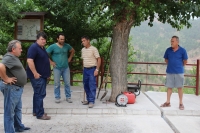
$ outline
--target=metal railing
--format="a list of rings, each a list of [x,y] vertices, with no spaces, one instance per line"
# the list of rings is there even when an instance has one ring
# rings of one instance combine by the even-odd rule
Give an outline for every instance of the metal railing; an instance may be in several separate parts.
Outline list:
[[[130,74],[145,75],[146,77],[146,82],[143,82],[142,85],[149,86],[164,86],[164,84],[152,83],[148,83],[147,80],[147,76],[153,75],[158,76],[164,76],[167,74],[165,73],[157,73],[159,74],[153,73],[149,73],[148,70],[148,65],[166,65],[166,63],[162,63],[148,62],[128,62],[128,64],[131,64],[136,65],[134,64],[146,65],[146,72],[129,72],[126,74]],[[200,77],[199,70],[200,60],[197,60],[196,64],[186,64],[186,66],[189,66],[196,67],[196,74],[192,75],[193,74],[186,74],[183,76],[187,77],[196,78],[196,81],[195,86],[191,86],[190,84],[190,86],[186,85],[183,87],[188,88],[194,88],[195,90],[195,94],[198,95],[199,93],[199,75]],[[99,86],[99,85],[98,81],[103,82],[103,78],[104,76],[107,72],[105,71],[103,65],[104,67],[105,63],[109,63],[110,62],[105,62],[103,58],[102,57],[102,62],[100,70],[99,77],[97,77],[97,86]],[[71,72],[72,74],[75,73],[82,73],[82,70],[73,70],[72,68]],[[73,82],[82,82],[82,80],[75,80],[71,79],[71,83],[73,84]],[[136,83],[130,83],[133,84],[138,84]],[[109,82],[107,83],[112,83],[110,82]]]
[[[128,62],[128,64],[138,65],[136,64],[142,65],[146,65],[146,72],[129,72],[126,74],[134,75],[132,74],[139,75],[145,75],[146,77],[146,81],[142,83],[142,85],[149,86],[164,86],[164,84],[160,84],[156,83],[155,84],[151,83],[148,83],[147,78],[147,77],[151,75],[160,76],[164,76],[167,74],[165,73],[149,73],[148,70],[148,66],[151,65],[165,65],[166,67],[166,63],[162,63],[148,62]],[[200,76],[200,62],[199,58],[196,62],[196,64],[186,64],[186,66],[189,66],[196,67],[196,71],[194,75],[190,74],[186,74],[183,76],[187,77],[196,78],[196,81],[195,86],[188,86],[186,85],[183,87],[188,88],[194,88],[195,90],[195,94],[198,95],[199,95],[199,88],[200,80],[199,82]],[[102,61],[100,69],[99,75],[96,80],[97,82],[97,87],[99,86],[99,82],[101,83],[103,82],[103,78],[104,76],[107,72],[104,67],[106,63],[107,64],[110,62],[105,62],[103,58],[102,57]],[[70,67],[71,80],[70,81],[72,86],[74,82],[82,82],[82,80],[73,80],[73,75],[79,73],[83,73],[82,69],[78,70],[74,70],[74,69]],[[71,64],[75,63],[79,63],[81,67],[82,65],[82,61],[72,61]],[[23,59],[21,58],[22,63],[25,65],[26,59]],[[53,79],[51,78],[48,80],[53,81]],[[137,84],[136,82],[134,83],[129,83],[132,84]],[[107,82],[110,83],[112,82]]]
[[[196,73],[195,75],[189,74],[184,74],[185,77],[191,77],[196,78],[196,82],[195,86],[189,86],[185,85],[184,88],[194,88],[195,90],[195,94],[198,95],[199,93],[199,76],[200,76],[199,72],[199,68],[200,60],[199,61],[198,59],[196,64],[186,64],[186,66],[191,66],[196,67]],[[166,65],[166,63],[162,63],[146,62],[129,62],[129,64],[145,64],[147,68],[146,72],[140,73],[142,72],[129,72],[126,74],[132,74],[147,75],[145,76],[152,75],[164,76],[167,74],[163,73],[156,74],[154,73],[148,73],[148,65]],[[151,86],[164,86],[164,84],[157,84],[147,83],[147,77],[146,79],[146,83],[142,83],[142,85]]]

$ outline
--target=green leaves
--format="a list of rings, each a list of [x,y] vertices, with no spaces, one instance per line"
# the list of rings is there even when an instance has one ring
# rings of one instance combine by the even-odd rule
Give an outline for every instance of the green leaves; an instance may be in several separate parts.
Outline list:
[[[181,2],[158,0],[117,0],[75,0],[77,1],[71,0],[19,0],[1,0],[0,7],[0,30],[6,31],[6,33],[13,34],[13,24],[17,19],[21,17],[19,12],[34,11],[46,11],[47,13],[45,17],[45,30],[51,38],[49,43],[53,43],[55,40],[55,32],[63,31],[67,36],[67,41],[71,44],[78,48],[75,49],[80,51],[80,37],[85,34],[86,34],[93,38],[97,39],[103,37],[108,37],[112,36],[112,29],[115,24],[120,21],[127,21],[132,22],[132,26],[138,26],[144,21],[149,20],[148,26],[153,26],[152,22],[156,19],[163,23],[169,23],[173,27],[179,30],[185,26],[189,28],[192,25],[188,22],[192,18],[200,17],[200,1],[192,0],[181,0]],[[10,25],[10,28],[6,28],[6,23]]]
[[[179,31],[182,27],[183,26],[187,26],[188,28],[192,25],[188,22],[191,18],[198,17],[199,17],[199,13],[198,15],[200,5],[198,2],[198,4],[193,1],[182,0],[182,2],[181,3],[171,2],[167,2],[165,3],[163,8],[155,10],[159,17],[158,20],[162,22],[165,22],[167,20],[168,23],[173,27],[178,29]],[[165,11],[164,13],[162,9],[165,9]],[[161,5],[160,5],[161,7],[163,6]]]
[[[0,51],[0,55],[4,55],[6,52],[6,50],[8,42],[14,39],[14,24],[17,20],[18,19],[22,17],[20,13],[20,12],[27,11],[34,11],[35,7],[32,0],[1,0],[0,5],[0,45],[1,49]],[[23,42],[23,46],[24,48],[24,44]],[[25,52],[24,50],[23,52]]]

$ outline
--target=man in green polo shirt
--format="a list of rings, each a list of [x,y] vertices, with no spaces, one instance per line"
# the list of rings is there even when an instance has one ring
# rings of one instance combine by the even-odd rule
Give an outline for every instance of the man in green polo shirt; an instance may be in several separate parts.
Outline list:
[[[53,67],[54,81],[54,89],[55,101],[56,103],[60,103],[61,96],[60,95],[60,77],[62,76],[64,83],[64,88],[65,92],[66,100],[68,103],[72,103],[71,97],[70,84],[70,72],[69,65],[68,63],[72,60],[73,54],[74,56],[75,51],[69,44],[65,43],[65,35],[62,33],[58,33],[57,38],[57,43],[55,43],[51,45],[47,48],[47,52],[50,56],[50,63]],[[69,53],[69,58],[68,56]]]

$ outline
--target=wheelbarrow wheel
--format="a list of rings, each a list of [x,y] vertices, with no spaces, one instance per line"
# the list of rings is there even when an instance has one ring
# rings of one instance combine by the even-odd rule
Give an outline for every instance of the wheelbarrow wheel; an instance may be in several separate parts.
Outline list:
[[[137,96],[140,95],[140,90],[138,88],[137,91],[136,91],[133,93]]]

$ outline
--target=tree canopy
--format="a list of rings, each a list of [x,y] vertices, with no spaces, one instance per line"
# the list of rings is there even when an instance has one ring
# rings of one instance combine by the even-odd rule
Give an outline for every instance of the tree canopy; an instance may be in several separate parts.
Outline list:
[[[143,21],[148,20],[148,25],[153,26],[154,18],[163,23],[168,23],[174,28],[180,29],[184,26],[189,27],[191,26],[189,22],[191,18],[200,17],[200,0],[76,0],[78,1],[70,0],[9,0],[2,0],[0,7],[1,13],[0,11],[1,16],[0,25],[1,23],[0,32],[12,33],[10,31],[6,31],[7,29],[1,26],[7,24],[11,25],[14,20],[19,16],[19,12],[24,11],[45,11],[47,12],[45,20],[45,31],[51,37],[50,41],[53,42],[56,32],[63,31],[66,35],[67,41],[77,50],[75,51],[80,51],[81,47],[80,43],[80,39],[82,35],[87,35],[91,37],[91,39],[98,39],[104,37],[113,37],[112,49],[110,58],[111,62],[110,67],[112,79],[112,92],[110,100],[115,102],[115,97],[122,91],[126,90],[127,86],[127,78],[128,46],[128,41],[130,30],[133,26],[139,26]],[[11,26],[8,30],[13,30]]]
[[[1,47],[0,51],[0,55],[1,55],[5,54],[8,42],[14,39],[14,24],[17,20],[18,19],[22,18],[21,12],[27,11],[25,12],[32,11],[35,9],[35,8],[32,0],[1,0],[0,5],[0,47]]]

